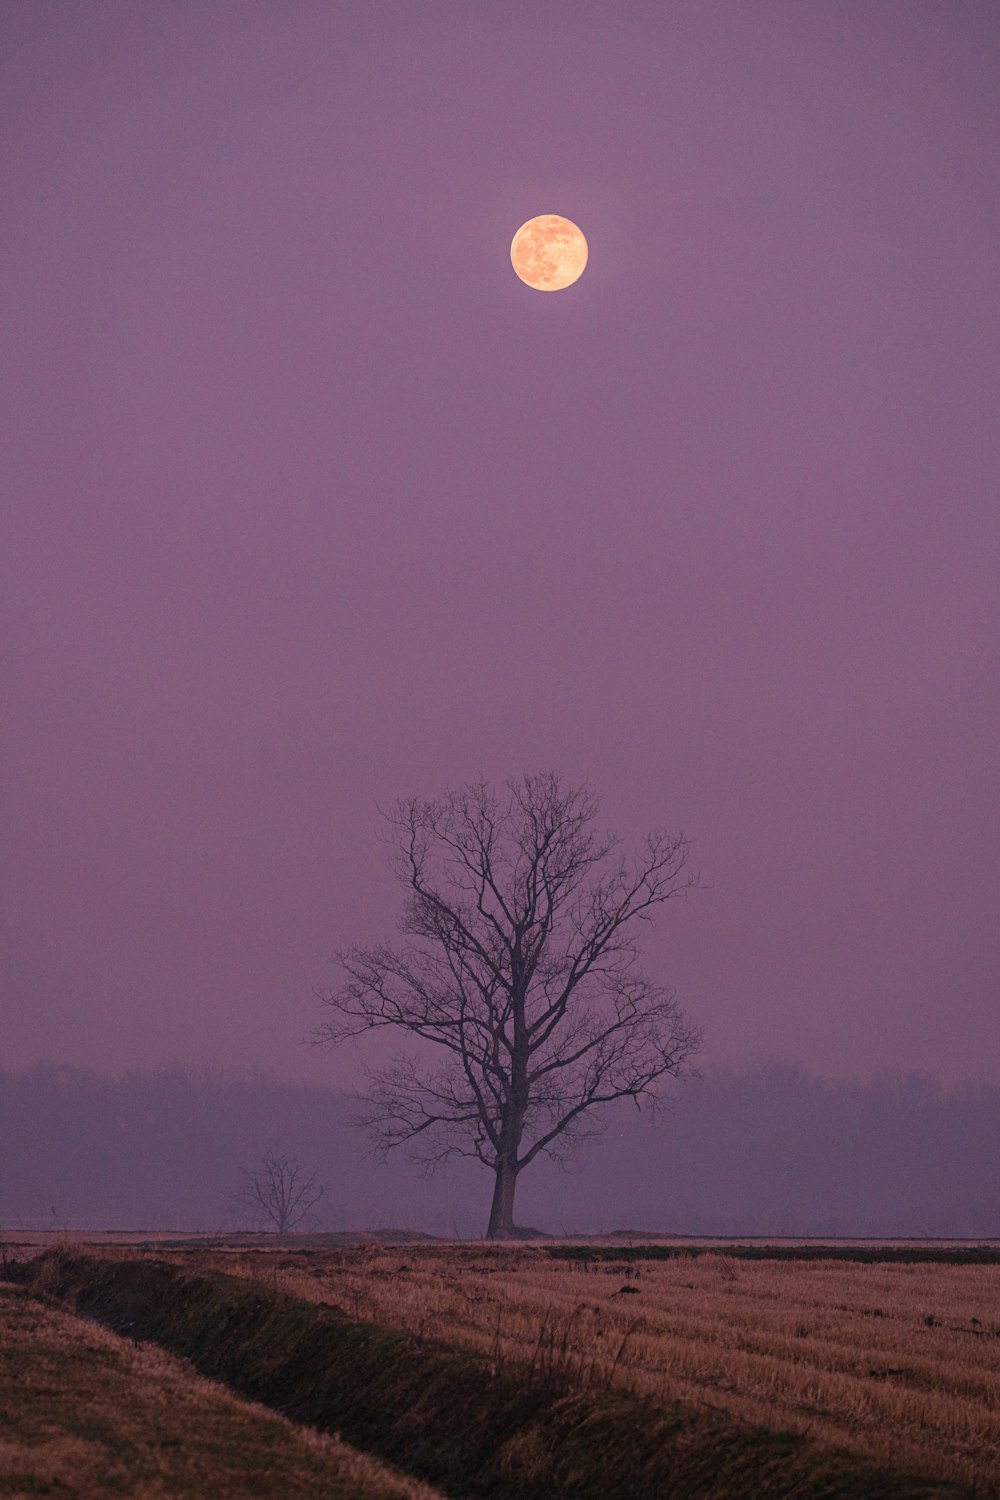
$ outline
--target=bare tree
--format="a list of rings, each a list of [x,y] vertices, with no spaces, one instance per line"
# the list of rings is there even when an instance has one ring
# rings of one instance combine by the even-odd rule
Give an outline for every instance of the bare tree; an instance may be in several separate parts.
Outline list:
[[[434,801],[402,799],[385,816],[397,854],[397,873],[408,891],[400,930],[409,941],[403,946],[352,947],[337,954],[347,982],[322,998],[334,1014],[317,1032],[317,1040],[333,1045],[368,1032],[394,1028],[429,1045],[369,1073],[364,1119],[381,1154],[405,1143],[430,1167],[453,1155],[475,1156],[492,1170],[495,1180],[488,1230],[490,1239],[517,1235],[512,1211],[518,1174],[542,1153],[558,1157],[601,1128],[593,1113],[616,1099],[655,1097],[662,1079],[680,1074],[702,1039],[666,991],[642,976],[633,930],[654,908],[696,886],[698,877],[684,874],[689,846],[684,836],[651,835],[631,863],[620,855],[617,837],[593,832],[599,802],[586,785],[566,787],[556,773],[510,780],[501,792],[479,782]]]
[[[243,1169],[244,1184],[243,1201],[277,1233],[288,1233],[303,1221],[324,1195],[325,1187],[317,1181],[317,1173],[307,1171],[294,1159],[267,1148],[255,1169]]]

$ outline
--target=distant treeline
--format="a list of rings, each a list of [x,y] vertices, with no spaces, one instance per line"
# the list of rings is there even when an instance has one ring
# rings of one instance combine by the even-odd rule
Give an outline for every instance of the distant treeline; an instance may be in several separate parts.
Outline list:
[[[543,1162],[524,1173],[519,1219],[551,1232],[600,1232],[620,1228],[709,1235],[857,1235],[985,1238],[1000,1235],[1000,1177],[996,1169],[1000,1122],[1000,1088],[945,1089],[925,1076],[887,1075],[870,1082],[823,1079],[792,1065],[773,1064],[737,1072],[717,1070],[679,1087],[657,1123],[627,1106],[610,1115],[606,1135],[582,1149],[567,1171]],[[49,1063],[19,1075],[0,1072],[0,1227],[230,1229],[247,1223],[239,1200],[240,1174],[269,1145],[295,1156],[329,1183],[315,1227],[354,1229],[393,1225],[466,1238],[483,1232],[490,1185],[484,1170],[464,1161],[428,1180],[402,1157],[380,1167],[367,1155],[365,1138],[348,1123],[356,1105],[335,1089],[281,1082],[262,1073],[173,1064],[115,1077]]]

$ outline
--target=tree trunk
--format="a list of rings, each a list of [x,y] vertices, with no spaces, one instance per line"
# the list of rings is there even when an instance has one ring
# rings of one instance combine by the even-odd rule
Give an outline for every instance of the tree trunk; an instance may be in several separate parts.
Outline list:
[[[517,1169],[510,1157],[502,1156],[497,1159],[495,1170],[495,1183],[487,1235],[488,1239],[508,1238],[517,1235],[513,1219],[514,1196],[517,1178]]]

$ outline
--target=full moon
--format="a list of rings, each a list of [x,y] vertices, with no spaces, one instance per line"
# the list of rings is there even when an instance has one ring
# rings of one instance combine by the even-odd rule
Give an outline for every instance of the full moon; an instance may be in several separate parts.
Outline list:
[[[587,265],[588,249],[586,238],[575,223],[559,215],[542,215],[531,219],[520,227],[513,238],[510,254],[513,268],[519,278],[530,287],[543,291],[560,290],[576,282]]]

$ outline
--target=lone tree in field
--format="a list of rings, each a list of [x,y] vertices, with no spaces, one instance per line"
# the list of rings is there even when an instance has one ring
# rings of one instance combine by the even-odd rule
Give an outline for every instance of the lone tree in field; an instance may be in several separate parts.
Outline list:
[[[405,1143],[430,1167],[453,1155],[475,1156],[496,1176],[487,1237],[515,1237],[514,1200],[519,1173],[543,1152],[559,1158],[600,1128],[594,1112],[617,1099],[655,1096],[660,1081],[680,1074],[701,1040],[667,992],[642,975],[633,931],[654,909],[698,883],[685,872],[689,845],[683,836],[650,835],[631,863],[619,854],[617,838],[593,831],[599,803],[587,786],[568,786],[550,772],[510,781],[500,793],[481,782],[434,800],[402,799],[385,815],[397,853],[397,874],[406,888],[402,946],[353,947],[337,954],[347,982],[323,999],[333,1012],[316,1037],[329,1045],[373,1031],[393,1028],[429,1045],[369,1074],[364,1117],[381,1155]]]
[[[257,1166],[250,1170],[243,1169],[244,1185],[242,1197],[244,1202],[259,1220],[276,1233],[287,1233],[296,1228],[309,1214],[323,1196],[326,1188],[318,1182],[317,1172],[309,1172],[294,1159],[267,1148]]]

